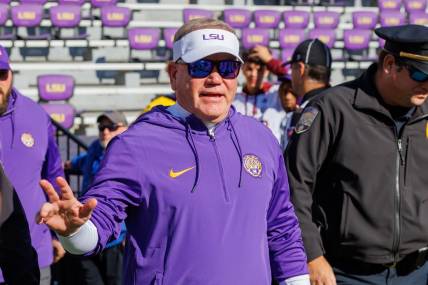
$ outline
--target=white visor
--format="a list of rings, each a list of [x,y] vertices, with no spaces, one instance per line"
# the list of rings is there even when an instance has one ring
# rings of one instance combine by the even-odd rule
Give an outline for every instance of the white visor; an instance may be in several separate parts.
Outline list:
[[[191,63],[216,53],[227,53],[235,56],[242,64],[243,62],[239,55],[239,41],[235,34],[225,30],[219,29],[201,29],[189,33],[173,44],[173,60],[176,61],[181,58],[185,63]]]

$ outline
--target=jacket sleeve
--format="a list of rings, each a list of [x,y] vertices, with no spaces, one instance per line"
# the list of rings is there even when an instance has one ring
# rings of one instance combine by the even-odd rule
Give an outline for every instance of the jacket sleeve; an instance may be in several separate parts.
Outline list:
[[[332,129],[325,114],[332,111],[325,112],[319,104],[314,104],[306,107],[303,111],[300,119],[296,126],[298,128],[301,120],[306,120],[305,113],[310,107],[312,111],[317,110],[317,113],[309,128],[300,132],[294,132],[288,145],[286,150],[285,157],[291,191],[291,199],[296,211],[296,214],[299,220],[303,239],[309,262],[325,253],[319,230],[314,221],[314,217],[312,212],[314,201],[314,195],[317,182],[318,173],[322,166],[327,156],[329,147],[334,137]]]
[[[55,140],[55,130],[49,118],[48,119],[48,143],[47,150],[45,156],[45,160],[43,165],[41,178],[48,180],[56,189],[59,193],[59,189],[56,188],[56,184],[55,179],[59,176],[64,177],[64,171],[62,166],[62,162],[61,158],[57,144]]]
[[[126,212],[128,207],[139,206],[143,201],[142,184],[141,157],[136,163],[135,147],[135,143],[129,141],[116,136],[109,144],[99,170],[90,188],[79,200],[84,201],[90,198],[96,198],[98,203],[91,216],[91,220],[96,227],[98,232],[98,241],[97,245],[93,251],[86,254],[89,255],[101,252],[107,243],[119,237],[121,230],[121,224],[127,216]]]
[[[290,195],[283,156],[279,155],[278,170],[268,211],[267,221],[268,231],[268,238],[271,268],[273,276],[279,283],[291,277],[308,274],[307,267],[307,262],[298,221],[290,200]]]
[[[267,66],[268,70],[277,76],[282,76],[286,75],[287,71],[287,68],[284,66],[282,61],[272,58],[267,64]]]
[[[88,156],[89,155],[85,152],[72,158],[71,163],[71,168],[74,170],[79,171],[83,171],[83,166],[86,162]]]

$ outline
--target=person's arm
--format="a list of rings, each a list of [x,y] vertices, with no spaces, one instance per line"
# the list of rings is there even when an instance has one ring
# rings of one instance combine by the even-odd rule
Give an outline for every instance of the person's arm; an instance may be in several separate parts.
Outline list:
[[[64,177],[64,170],[63,170],[61,158],[58,147],[55,140],[55,129],[48,117],[48,145],[43,166],[41,175],[42,179],[46,179],[52,184],[56,186],[55,181],[56,177]],[[55,189],[59,192],[58,188]]]
[[[282,61],[274,58],[267,47],[258,45],[259,46],[254,47],[251,52],[250,57],[256,57],[260,59],[267,67],[269,71],[278,76],[283,76],[287,74],[287,68],[284,66]]]
[[[277,174],[267,215],[268,237],[272,275],[281,284],[305,284],[309,285],[309,278],[307,266],[307,260],[304,248],[298,221],[290,200],[290,194],[283,156],[279,154]],[[291,283],[292,278],[299,281],[301,283]]]
[[[330,107],[327,109],[320,104],[314,104],[305,108],[296,125],[294,134],[288,144],[286,151],[285,156],[291,191],[292,201],[297,215],[299,219],[303,239],[309,263],[308,262],[311,280],[317,284],[335,284],[335,278],[331,267],[323,256],[325,252],[319,229],[312,215],[312,209],[314,202],[313,197],[317,180],[318,173],[327,157],[330,147],[334,140],[334,126],[325,114],[334,114]]]

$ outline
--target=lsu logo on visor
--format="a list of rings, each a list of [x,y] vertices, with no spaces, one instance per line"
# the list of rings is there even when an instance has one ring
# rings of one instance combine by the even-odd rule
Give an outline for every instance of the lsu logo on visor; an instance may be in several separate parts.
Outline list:
[[[256,155],[248,154],[243,156],[243,166],[247,173],[254,177],[260,177],[262,172],[263,167],[262,164],[259,159]]]
[[[309,129],[314,121],[319,112],[319,110],[315,107],[311,106],[304,109],[302,114],[300,118],[295,127],[295,133],[299,134],[303,133]]]

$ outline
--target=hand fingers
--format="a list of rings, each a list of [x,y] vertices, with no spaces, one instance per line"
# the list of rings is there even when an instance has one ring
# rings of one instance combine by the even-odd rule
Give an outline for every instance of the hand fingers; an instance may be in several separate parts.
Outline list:
[[[92,199],[87,200],[83,206],[79,208],[79,217],[82,218],[89,218],[92,212],[95,208],[97,204],[97,200],[94,198],[90,198]]]
[[[36,222],[39,224],[45,223],[47,218],[48,218],[57,213],[58,213],[59,210],[58,205],[50,203],[44,203],[41,208],[39,212],[36,217]]]
[[[47,195],[50,202],[53,203],[59,201],[60,199],[57,193],[52,185],[49,181],[43,179],[43,180],[40,181],[40,185]]]
[[[62,195],[63,200],[68,200],[75,199],[73,192],[66,180],[62,177],[57,177],[56,180],[57,183],[60,188]]]

